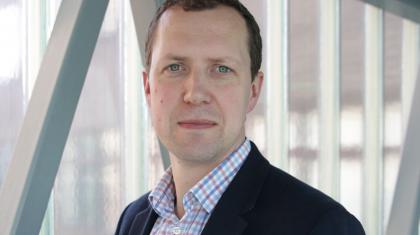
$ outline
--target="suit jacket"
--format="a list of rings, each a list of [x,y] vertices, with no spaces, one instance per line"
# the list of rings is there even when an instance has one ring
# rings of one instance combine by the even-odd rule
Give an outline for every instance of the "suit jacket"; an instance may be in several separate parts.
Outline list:
[[[249,235],[302,235],[306,234],[319,235],[357,235],[365,234],[360,222],[338,203],[329,197],[279,169],[274,167],[261,155],[256,146],[252,143],[251,150],[243,165],[217,204],[202,232],[202,235],[236,235],[240,234]],[[146,235],[150,233],[158,216],[152,208],[148,200],[148,193],[130,204],[123,212],[117,225],[116,235]]]

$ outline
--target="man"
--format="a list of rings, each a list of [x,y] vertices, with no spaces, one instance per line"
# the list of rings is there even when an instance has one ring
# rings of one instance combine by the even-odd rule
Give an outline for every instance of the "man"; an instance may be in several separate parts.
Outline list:
[[[153,191],[130,204],[123,213],[118,224],[116,235],[159,234],[205,234],[209,235],[258,234],[365,234],[360,223],[340,205],[330,198],[271,165],[262,156],[255,145],[245,137],[245,115],[254,109],[260,94],[263,81],[263,73],[259,71],[261,63],[261,39],[258,26],[253,17],[242,4],[235,0],[167,0],[157,12],[150,26],[146,47],[146,70],[143,74],[145,92],[154,127],[159,138],[169,151],[171,166]]]

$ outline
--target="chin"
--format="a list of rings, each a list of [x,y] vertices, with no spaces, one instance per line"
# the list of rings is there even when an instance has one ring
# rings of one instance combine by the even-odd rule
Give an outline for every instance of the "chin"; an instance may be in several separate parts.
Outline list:
[[[173,152],[174,154],[179,160],[200,163],[204,163],[217,161],[220,157],[216,147],[218,145],[212,144],[207,144],[204,146],[199,145],[191,146],[184,146],[176,148]]]

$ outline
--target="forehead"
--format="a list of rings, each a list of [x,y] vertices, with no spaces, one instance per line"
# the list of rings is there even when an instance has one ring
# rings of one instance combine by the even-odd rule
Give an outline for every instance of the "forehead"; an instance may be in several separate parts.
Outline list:
[[[246,25],[245,21],[241,15],[234,8],[222,5],[219,5],[212,9],[198,10],[192,10],[186,11],[181,8],[183,7],[176,6],[172,7],[165,11],[162,15],[159,23],[159,27],[181,27],[187,25],[190,27],[193,26],[200,26],[195,29],[199,28],[203,29],[203,25],[207,28],[213,28],[212,32],[222,32],[226,31],[230,32],[235,29],[239,31],[243,31],[246,30]]]
[[[156,32],[153,52],[157,47],[161,47],[174,49],[179,48],[184,50],[188,48],[193,48],[197,49],[206,45],[206,47],[215,47],[212,49],[221,49],[227,53],[239,52],[241,54],[248,54],[248,34],[245,21],[238,11],[232,8],[227,6],[220,5],[212,9],[196,11],[185,11],[180,7],[176,6],[169,9],[163,13],[159,21]]]

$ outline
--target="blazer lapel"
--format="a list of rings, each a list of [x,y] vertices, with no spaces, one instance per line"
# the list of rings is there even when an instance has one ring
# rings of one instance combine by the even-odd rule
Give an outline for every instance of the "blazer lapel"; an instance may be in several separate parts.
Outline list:
[[[247,220],[242,216],[252,210],[258,197],[263,184],[268,174],[269,163],[259,152],[256,146],[251,141],[252,148],[245,162],[219,201],[211,215],[201,235],[233,235],[242,234],[248,224]]]
[[[158,216],[155,212],[150,205],[149,205],[147,209],[137,214],[131,226],[129,231],[129,235],[149,235],[156,221]]]

